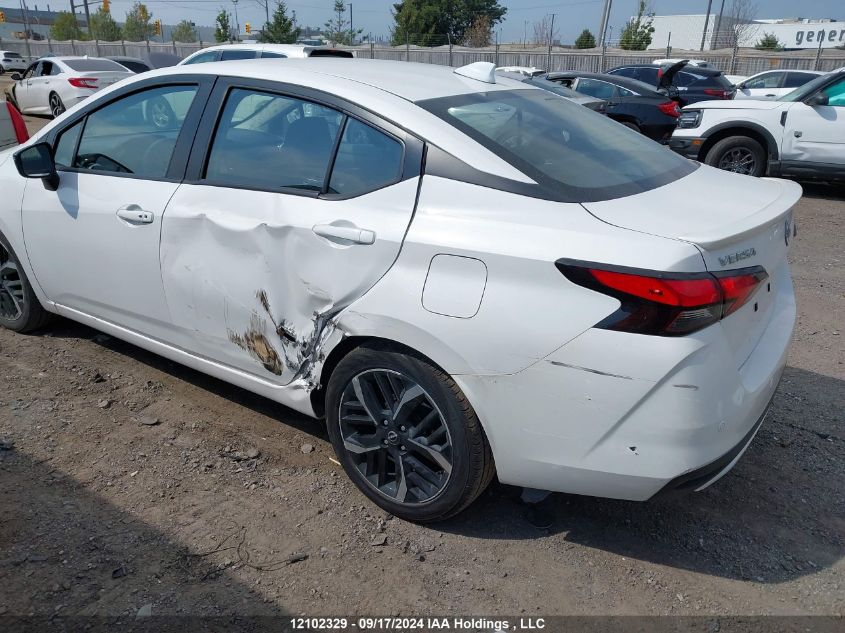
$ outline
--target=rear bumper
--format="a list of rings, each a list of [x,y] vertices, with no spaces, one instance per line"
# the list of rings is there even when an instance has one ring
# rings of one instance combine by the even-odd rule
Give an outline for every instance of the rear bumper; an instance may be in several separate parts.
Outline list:
[[[791,286],[779,295],[777,308],[753,352],[738,368],[734,350],[719,323],[687,337],[665,338],[591,329],[526,370],[509,376],[454,376],[475,407],[491,443],[499,477],[503,483],[569,493],[641,501],[671,489],[700,489],[719,478],[734,465],[755,434],[773,397],[785,364],[795,318],[795,306]]]
[[[693,138],[680,138],[672,136],[669,141],[669,147],[674,151],[689,159],[698,160],[700,151],[706,139],[697,137]]]

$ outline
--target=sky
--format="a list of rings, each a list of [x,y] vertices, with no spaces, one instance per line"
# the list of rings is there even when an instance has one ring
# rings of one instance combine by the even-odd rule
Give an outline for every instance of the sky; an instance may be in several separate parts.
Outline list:
[[[526,29],[530,38],[533,31],[533,24],[552,12],[556,14],[555,23],[560,25],[559,36],[562,43],[573,42],[583,28],[590,28],[594,34],[598,31],[603,0],[498,0],[508,10],[503,23],[498,28],[501,42],[521,42]],[[234,6],[231,0],[144,0],[154,17],[172,25],[186,18],[198,25],[212,25],[220,8],[225,7],[233,14]],[[796,15],[796,0],[751,0],[757,5],[757,18],[779,18],[792,17],[845,19],[845,0],[804,0],[800,3],[801,11]],[[393,22],[391,15],[392,2],[388,0],[352,0],[353,23],[356,29],[363,28],[364,34],[387,35]],[[291,0],[286,3],[289,9],[296,11],[299,25],[322,26],[332,15],[333,0]],[[704,14],[709,0],[651,0],[651,6],[657,14]],[[258,0],[238,0],[237,11],[241,28],[248,21],[258,28],[264,21],[264,5]],[[636,10],[638,0],[614,0],[609,24],[615,34]],[[132,0],[111,0],[111,14],[120,22],[131,4]],[[59,0],[52,0],[50,4],[54,10],[67,3]],[[714,13],[718,11],[722,0],[712,0]],[[271,13],[276,0],[269,0]],[[727,13],[732,0],[725,0]]]

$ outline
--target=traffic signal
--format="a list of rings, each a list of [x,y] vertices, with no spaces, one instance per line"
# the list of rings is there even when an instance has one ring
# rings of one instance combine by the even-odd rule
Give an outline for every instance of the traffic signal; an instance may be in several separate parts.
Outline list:
[[[104,12],[110,12],[110,0],[103,0],[102,3],[102,8]]]
[[[160,36],[162,32],[162,27],[160,18],[154,21],[154,30],[155,34]]]
[[[2,11],[0,11],[0,23],[5,23],[6,21],[5,13]]]
[[[246,22],[245,25],[245,30],[247,34],[250,34],[251,32],[251,24],[248,22]]]

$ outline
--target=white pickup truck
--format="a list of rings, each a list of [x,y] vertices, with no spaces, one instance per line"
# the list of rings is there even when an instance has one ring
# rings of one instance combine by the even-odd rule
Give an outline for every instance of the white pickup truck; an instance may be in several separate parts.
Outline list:
[[[670,147],[682,155],[722,169],[753,176],[767,175],[828,180],[845,180],[845,68],[821,76],[777,100],[746,100],[698,102],[684,108],[677,127],[670,140]]]

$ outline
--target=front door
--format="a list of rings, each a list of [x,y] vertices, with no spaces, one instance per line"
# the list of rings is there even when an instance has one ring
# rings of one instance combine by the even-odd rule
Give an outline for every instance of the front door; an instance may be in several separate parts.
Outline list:
[[[162,272],[169,306],[175,325],[198,345],[198,352],[223,364],[283,386],[305,373],[317,353],[328,321],[373,286],[396,259],[414,209],[420,169],[420,143],[386,124],[379,125],[346,114],[339,108],[288,93],[274,92],[274,84],[259,88],[219,85],[206,112],[220,113],[218,122],[203,121],[209,136],[197,138],[186,183],[179,188],[168,207],[162,234]]]
[[[790,106],[786,116],[782,148],[782,159],[788,168],[792,162],[795,167],[809,167],[834,170],[840,173],[845,164],[845,76],[841,76],[838,80],[821,89],[817,94],[822,95],[827,105],[812,105],[802,102],[797,102]]]
[[[17,106],[21,113],[30,113],[35,104],[30,100],[29,89],[39,63],[32,63],[22,75],[20,80],[17,81],[14,87],[14,95]]]
[[[40,181],[29,181],[25,192],[23,221],[28,253],[37,279],[50,300],[67,308],[164,339],[170,318],[162,286],[159,259],[160,232],[163,214],[181,179],[170,169],[184,123],[198,92],[198,85],[178,85],[149,88],[117,99],[66,126],[56,139],[54,153],[61,180],[57,191],[47,190]],[[168,116],[167,121],[152,114],[163,108]]]

